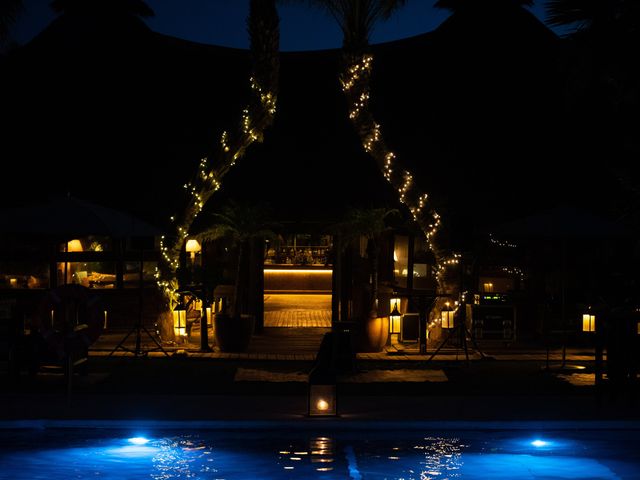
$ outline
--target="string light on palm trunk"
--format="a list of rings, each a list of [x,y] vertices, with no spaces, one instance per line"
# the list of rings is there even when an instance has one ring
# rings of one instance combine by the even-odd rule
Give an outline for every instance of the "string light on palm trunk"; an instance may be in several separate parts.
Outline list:
[[[276,113],[277,95],[277,83],[279,67],[278,53],[279,35],[279,21],[274,2],[251,1],[249,22],[251,38],[251,50],[254,55],[253,71],[257,73],[249,78],[251,97],[249,103],[242,111],[241,120],[233,136],[225,129],[220,136],[219,147],[214,158],[205,157],[201,159],[194,180],[183,186],[190,196],[185,209],[178,221],[172,216],[171,221],[175,226],[175,237],[169,245],[163,235],[160,245],[162,268],[156,271],[156,281],[158,286],[169,300],[171,308],[178,300],[177,296],[178,282],[176,277],[181,251],[193,223],[213,194],[220,189],[222,180],[226,174],[244,154],[250,145],[257,141],[262,141],[264,130],[272,124]]]
[[[438,213],[428,205],[428,195],[420,191],[414,181],[413,176],[408,169],[396,169],[397,155],[386,146],[381,131],[381,126],[374,119],[368,108],[370,99],[369,82],[372,70],[373,60],[373,55],[365,54],[354,57],[349,57],[346,73],[341,78],[342,88],[349,102],[349,116],[361,138],[362,144],[366,152],[372,155],[380,166],[385,179],[397,190],[400,202],[406,205],[414,220],[423,232],[428,248],[433,252],[436,259],[435,271],[436,277],[439,283],[446,268],[459,263],[459,254],[449,258],[443,258],[434,242],[435,237],[441,225],[441,219]]]

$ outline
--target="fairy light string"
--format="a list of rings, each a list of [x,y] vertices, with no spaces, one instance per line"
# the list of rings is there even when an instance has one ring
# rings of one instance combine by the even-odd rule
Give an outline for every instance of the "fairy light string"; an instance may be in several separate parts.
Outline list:
[[[239,124],[233,129],[222,131],[215,153],[201,159],[196,173],[191,181],[183,185],[188,197],[187,203],[181,215],[169,218],[175,234],[169,238],[162,236],[160,241],[161,261],[155,275],[157,285],[168,300],[171,309],[179,301],[177,293],[179,287],[176,272],[180,265],[180,257],[185,241],[194,222],[214,193],[221,188],[223,178],[244,155],[249,147],[255,142],[262,142],[265,130],[272,125],[276,113],[279,67],[279,20],[274,3],[261,0],[253,0],[249,21],[249,29],[251,37],[251,50],[253,59],[252,74],[249,80],[250,92],[249,101],[242,111]]]
[[[413,174],[407,169],[403,167],[396,154],[387,145],[383,137],[380,124],[376,122],[369,108],[370,92],[369,87],[373,64],[373,55],[369,53],[357,55],[346,55],[346,67],[340,79],[343,91],[347,99],[349,116],[361,140],[364,149],[375,159],[385,178],[397,192],[401,203],[407,207],[412,217],[423,233],[428,247],[434,254],[436,262],[434,272],[440,286],[444,272],[450,266],[459,264],[460,255],[454,254],[448,257],[435,245],[435,237],[441,225],[441,217],[430,204],[428,194],[422,192],[414,180]]]

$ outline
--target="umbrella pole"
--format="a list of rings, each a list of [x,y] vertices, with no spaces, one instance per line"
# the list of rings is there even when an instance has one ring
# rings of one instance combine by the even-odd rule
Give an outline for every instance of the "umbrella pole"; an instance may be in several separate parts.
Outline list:
[[[566,310],[566,243],[566,238],[563,238],[562,243],[562,253],[561,276],[561,308],[563,337],[562,354],[562,359],[561,368],[564,368],[566,364],[566,355],[567,333]]]
[[[137,330],[136,335],[135,354],[136,356],[140,355],[141,351],[141,335],[140,330],[143,325],[143,299],[144,293],[143,286],[144,288],[143,271],[144,251],[142,247],[140,250],[139,283],[139,312]]]

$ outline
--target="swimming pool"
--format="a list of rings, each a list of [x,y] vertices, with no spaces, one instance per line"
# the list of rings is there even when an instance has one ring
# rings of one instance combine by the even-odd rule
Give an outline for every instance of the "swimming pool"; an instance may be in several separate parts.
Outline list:
[[[0,430],[0,478],[13,480],[32,479],[226,479],[351,479],[356,480],[539,479],[640,479],[640,431],[632,428],[616,429],[557,428],[552,424],[513,429],[496,428],[493,424],[479,424],[458,429],[451,425],[444,429],[428,425],[405,428],[406,424],[363,424],[344,427],[338,422],[295,425],[277,423],[238,427],[222,423],[206,428],[195,429],[193,423],[167,428],[161,424],[121,424],[112,429],[108,422],[78,429],[71,425],[34,425],[39,428],[4,428]]]

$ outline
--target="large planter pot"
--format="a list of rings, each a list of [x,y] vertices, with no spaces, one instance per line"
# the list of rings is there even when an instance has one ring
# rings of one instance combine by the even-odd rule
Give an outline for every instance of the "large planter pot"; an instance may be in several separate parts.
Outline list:
[[[246,351],[248,347],[255,328],[255,317],[251,315],[232,316],[220,313],[215,315],[214,320],[214,333],[217,345],[222,352],[241,352]]]
[[[387,342],[389,333],[389,318],[386,316],[380,317],[368,318],[361,322],[358,331],[358,336],[356,344],[358,352],[378,352],[382,351]]]

